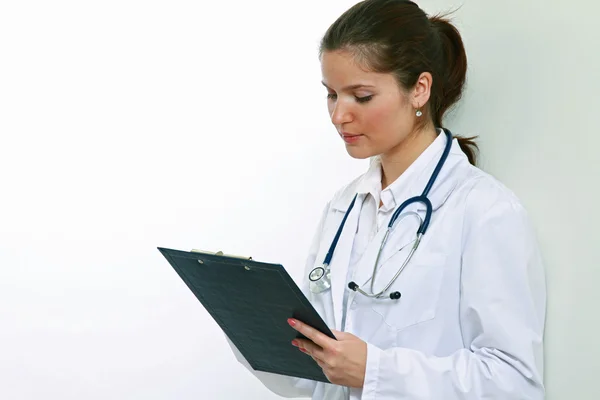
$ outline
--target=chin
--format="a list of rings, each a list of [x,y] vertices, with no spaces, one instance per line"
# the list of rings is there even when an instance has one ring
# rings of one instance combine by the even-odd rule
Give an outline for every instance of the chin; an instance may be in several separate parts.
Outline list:
[[[348,153],[352,158],[357,159],[366,159],[372,157],[376,155],[372,150],[362,147],[345,146]]]

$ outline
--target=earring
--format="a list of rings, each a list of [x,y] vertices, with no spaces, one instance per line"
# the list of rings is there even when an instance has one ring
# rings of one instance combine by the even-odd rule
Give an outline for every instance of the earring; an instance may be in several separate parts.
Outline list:
[[[421,117],[422,115],[422,110],[421,112],[419,105],[417,108],[416,115],[417,117]]]

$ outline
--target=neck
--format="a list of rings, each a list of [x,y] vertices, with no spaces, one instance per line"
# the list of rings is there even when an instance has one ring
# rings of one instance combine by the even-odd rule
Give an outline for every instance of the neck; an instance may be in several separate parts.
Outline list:
[[[434,126],[429,125],[423,129],[415,132],[409,136],[399,144],[386,153],[381,155],[382,175],[382,189],[384,189],[401,176],[405,171],[420,155],[436,138],[438,134]]]

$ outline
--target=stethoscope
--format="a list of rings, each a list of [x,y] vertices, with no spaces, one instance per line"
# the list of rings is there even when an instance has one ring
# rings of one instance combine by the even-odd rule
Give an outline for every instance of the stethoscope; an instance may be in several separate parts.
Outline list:
[[[408,199],[399,206],[391,217],[388,227],[378,251],[371,279],[371,293],[364,292],[354,281],[349,282],[348,287],[352,290],[356,291],[368,297],[379,298],[389,289],[409,262],[420,244],[422,237],[427,231],[430,221],[432,213],[432,205],[427,196],[447,158],[452,145],[452,134],[449,130],[444,129],[447,139],[443,153],[430,178],[422,194]],[[424,221],[419,215],[415,213],[419,218],[420,224],[412,247],[407,257],[390,282],[379,293],[374,293],[373,287],[378,264],[381,253],[389,235],[393,228],[394,224],[404,209],[414,203],[424,203],[426,210]],[[312,292],[317,294],[327,291],[331,286],[331,276],[330,265],[333,255],[347,218],[355,204],[358,194],[356,194],[347,210],[330,247],[321,266],[314,267],[309,274],[309,285]],[[389,296],[391,300],[398,300],[401,296],[400,292],[394,291]]]

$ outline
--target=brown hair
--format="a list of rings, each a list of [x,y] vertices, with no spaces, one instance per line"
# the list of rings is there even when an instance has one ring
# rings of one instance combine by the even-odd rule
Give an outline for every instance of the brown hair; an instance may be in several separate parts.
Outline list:
[[[431,120],[435,127],[443,128],[442,119],[447,110],[460,99],[466,78],[467,66],[467,59],[462,39],[458,31],[445,16],[439,15],[430,17],[414,3],[408,0],[365,0],[356,4],[344,13],[329,27],[320,43],[319,56],[326,51],[346,50],[352,52],[360,63],[375,72],[393,74],[403,90],[413,88],[422,72],[430,72],[433,80],[429,102],[423,109],[424,121]],[[459,144],[471,164],[476,164],[476,152],[478,148],[473,138],[457,137]]]

